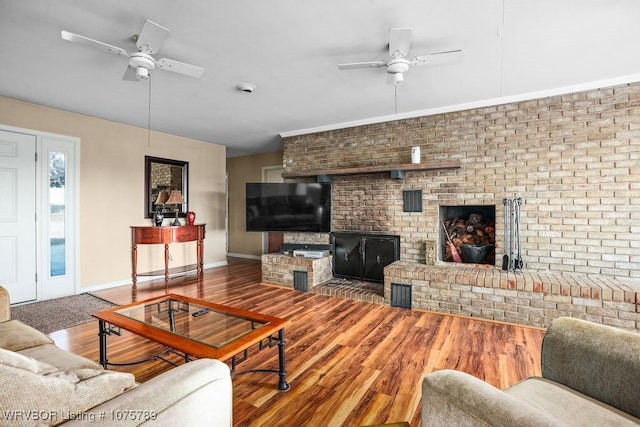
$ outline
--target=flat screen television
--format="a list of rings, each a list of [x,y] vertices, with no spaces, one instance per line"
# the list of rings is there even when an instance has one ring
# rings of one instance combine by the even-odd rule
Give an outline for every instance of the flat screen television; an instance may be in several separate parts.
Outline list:
[[[246,183],[246,231],[286,231],[309,232],[330,232],[331,212],[331,183]]]

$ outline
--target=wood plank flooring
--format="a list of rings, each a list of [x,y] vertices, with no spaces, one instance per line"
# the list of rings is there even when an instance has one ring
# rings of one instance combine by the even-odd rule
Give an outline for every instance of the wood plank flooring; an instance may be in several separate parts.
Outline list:
[[[169,292],[195,297],[240,308],[292,319],[292,326],[286,329],[287,378],[292,388],[286,392],[276,391],[277,378],[276,374],[252,373],[236,376],[233,380],[234,426],[355,426],[388,422],[409,421],[412,427],[420,426],[421,379],[425,373],[446,368],[466,371],[502,389],[526,377],[540,374],[540,350],[544,330],[534,328],[398,308],[307,293],[260,284],[261,269],[259,261],[230,258],[228,266],[206,270],[202,280],[191,276],[170,280]],[[58,346],[98,361],[97,321],[50,334]],[[109,359],[112,363],[146,358],[162,349],[158,346],[125,331],[121,337],[108,337]],[[136,294],[127,286],[96,292],[95,295],[118,304],[123,304],[165,294],[165,283],[139,283]],[[259,352],[252,348],[249,359],[238,367],[238,371],[263,368],[277,369],[277,351],[276,347]],[[140,383],[173,367],[160,360],[141,364],[113,369],[134,373]],[[181,363],[181,357],[170,356],[177,363]]]

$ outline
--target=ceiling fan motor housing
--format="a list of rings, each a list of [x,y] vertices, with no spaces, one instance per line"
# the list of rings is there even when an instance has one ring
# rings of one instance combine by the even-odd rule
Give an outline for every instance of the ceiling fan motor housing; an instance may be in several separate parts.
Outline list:
[[[140,52],[135,52],[130,55],[129,60],[129,65],[136,70],[136,77],[141,80],[145,80],[149,78],[149,71],[155,69],[155,62],[151,56],[147,54]]]
[[[387,64],[386,71],[390,74],[404,73],[404,72],[408,71],[409,67],[409,61],[403,58],[395,58]]]

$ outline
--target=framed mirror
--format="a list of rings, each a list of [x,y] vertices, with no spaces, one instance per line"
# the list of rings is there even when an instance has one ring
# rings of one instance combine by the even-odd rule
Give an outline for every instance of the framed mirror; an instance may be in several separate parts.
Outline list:
[[[184,217],[188,209],[188,162],[176,160],[145,156],[145,218],[152,218],[155,212],[163,212],[165,218],[176,218],[176,208],[178,217]],[[182,203],[179,203],[181,197]]]

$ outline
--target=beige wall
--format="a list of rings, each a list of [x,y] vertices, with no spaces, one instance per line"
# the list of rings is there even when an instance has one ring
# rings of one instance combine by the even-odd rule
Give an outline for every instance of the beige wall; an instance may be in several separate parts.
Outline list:
[[[197,213],[196,223],[206,223],[205,264],[226,263],[225,237],[225,146],[154,132],[148,140],[147,129],[135,127],[6,98],[0,96],[0,124],[34,130],[72,136],[80,138],[80,177],[79,181],[80,201],[80,285],[84,287],[129,281],[131,276],[131,225],[151,225],[151,220],[144,218],[144,155],[189,161],[189,209]],[[163,269],[162,245],[139,246],[139,271]],[[195,243],[171,245],[172,266],[195,262]]]
[[[238,157],[227,159],[227,166],[229,181],[229,253],[245,255],[258,256],[262,254],[262,233],[256,232],[246,232],[245,202],[245,182],[262,182],[262,169],[265,167],[282,166],[282,151]]]

